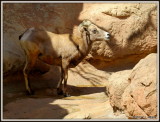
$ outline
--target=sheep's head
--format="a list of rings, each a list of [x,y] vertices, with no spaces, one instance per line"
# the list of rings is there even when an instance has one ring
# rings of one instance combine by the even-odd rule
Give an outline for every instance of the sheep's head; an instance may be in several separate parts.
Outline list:
[[[110,34],[107,32],[101,29],[94,24],[90,21],[88,20],[84,20],[79,26],[79,30],[81,33],[85,33],[84,32],[90,36],[90,40],[93,41],[109,40],[110,38]]]

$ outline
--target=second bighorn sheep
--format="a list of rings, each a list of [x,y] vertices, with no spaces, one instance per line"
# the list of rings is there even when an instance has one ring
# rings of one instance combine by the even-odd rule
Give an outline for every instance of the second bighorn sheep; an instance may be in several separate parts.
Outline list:
[[[58,95],[62,94],[65,96],[70,96],[67,91],[67,87],[68,69],[76,66],[83,60],[85,56],[87,56],[91,48],[92,43],[95,41],[109,40],[110,36],[109,33],[101,29],[94,24],[90,21],[89,20],[85,20],[78,26],[78,30],[77,35],[70,36],[72,35],[68,34],[57,34],[43,30],[32,28],[27,29],[23,34],[19,36],[19,38],[21,45],[25,52],[26,58],[25,62],[26,60],[25,66],[23,70],[24,77],[25,79],[25,83],[26,89],[29,94],[33,93],[31,89],[30,84],[28,80],[28,76],[30,71],[33,67],[34,66],[37,59],[39,59],[44,62],[48,64],[59,66],[61,67],[61,79],[58,84],[57,87],[57,93]],[[64,83],[62,84],[63,79]]]

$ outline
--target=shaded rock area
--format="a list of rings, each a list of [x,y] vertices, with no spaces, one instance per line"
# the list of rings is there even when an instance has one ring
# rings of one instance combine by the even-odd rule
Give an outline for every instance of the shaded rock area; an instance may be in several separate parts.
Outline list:
[[[144,119],[153,119],[157,118],[157,81],[156,77],[157,72],[156,68],[157,44],[157,4],[155,3],[101,3],[29,3],[5,3],[3,6],[3,80],[3,118],[6,119]],[[68,80],[68,90],[72,97],[65,98],[56,94],[56,88],[57,84],[60,79],[60,68],[56,66],[52,66],[44,63],[39,60],[38,59],[29,76],[29,80],[31,81],[31,87],[35,90],[35,94],[31,96],[26,96],[24,78],[22,73],[25,62],[25,54],[19,42],[18,38],[27,28],[36,27],[60,34],[72,34],[76,35],[78,30],[77,27],[84,19],[89,19],[98,26],[111,34],[111,38],[108,42],[98,41],[93,44],[90,52],[82,62],[77,67],[69,69]]]

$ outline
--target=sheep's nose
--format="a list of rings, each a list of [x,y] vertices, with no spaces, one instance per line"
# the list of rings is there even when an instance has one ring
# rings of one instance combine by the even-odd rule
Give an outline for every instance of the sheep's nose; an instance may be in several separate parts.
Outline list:
[[[110,34],[107,32],[105,32],[105,39],[108,40],[110,39]]]
[[[110,38],[110,34],[108,32],[107,36]]]

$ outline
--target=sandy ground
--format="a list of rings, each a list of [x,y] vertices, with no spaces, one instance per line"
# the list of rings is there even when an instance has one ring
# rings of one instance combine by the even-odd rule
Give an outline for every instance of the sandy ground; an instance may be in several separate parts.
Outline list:
[[[19,93],[19,95],[16,94],[18,93],[7,95],[9,96],[7,100],[5,100],[3,110],[3,118],[6,119],[126,119],[126,116],[124,114],[114,115],[112,108],[110,105],[108,97],[106,93],[106,87],[105,87],[108,79],[111,74],[111,73],[100,70],[98,70],[89,64],[85,64],[81,65],[81,63],[79,66],[69,71],[68,86],[68,91],[70,92],[71,96],[72,97],[68,97],[58,96],[56,93],[56,89],[48,88],[46,89],[36,90],[34,95],[30,96],[27,96],[23,93]]]

